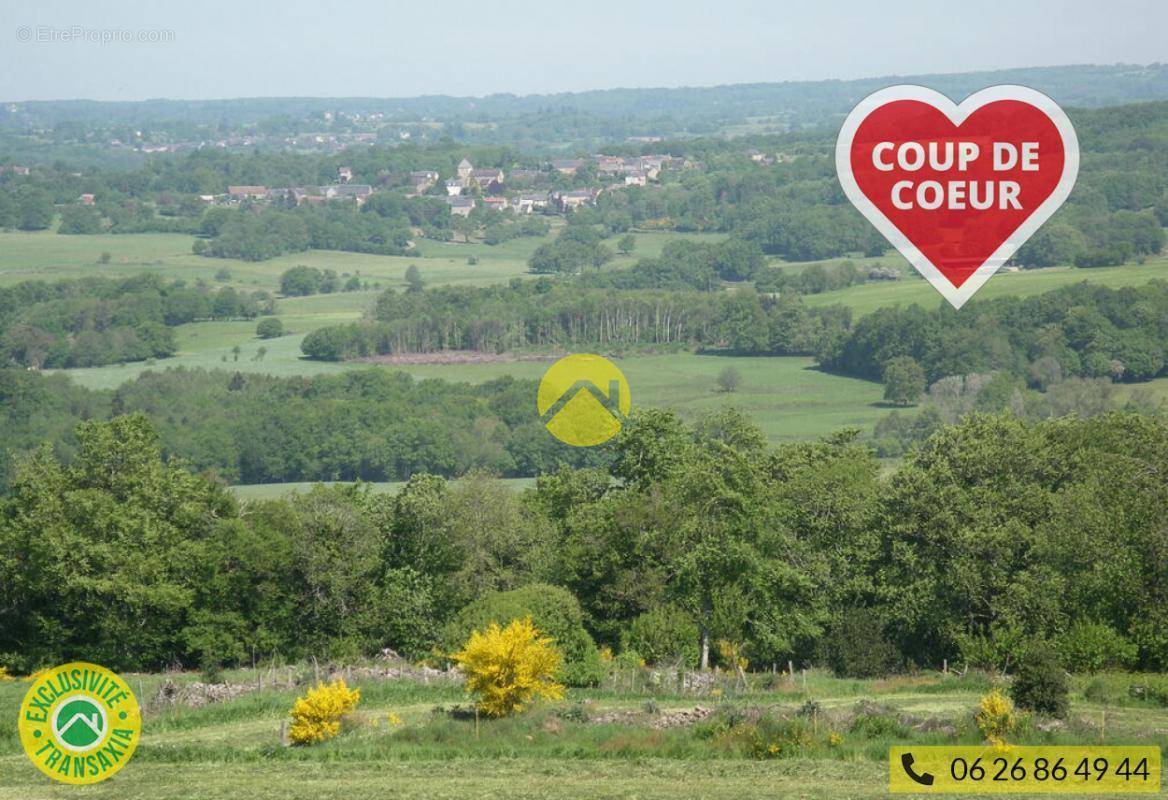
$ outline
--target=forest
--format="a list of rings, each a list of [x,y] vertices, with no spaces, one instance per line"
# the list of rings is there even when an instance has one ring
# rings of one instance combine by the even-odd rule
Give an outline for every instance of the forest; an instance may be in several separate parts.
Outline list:
[[[948,306],[927,310],[917,305],[886,307],[853,321],[850,310],[842,306],[806,307],[796,293],[777,297],[744,289],[713,293],[692,288],[715,279],[708,246],[679,244],[658,261],[644,261],[625,273],[613,273],[611,284],[692,287],[677,289],[589,289],[587,278],[575,284],[554,283],[546,278],[513,282],[509,287],[428,289],[403,293],[387,290],[379,299],[371,322],[321,328],[305,338],[301,349],[312,358],[334,360],[381,354],[463,349],[493,352],[525,347],[602,348],[677,346],[744,354],[814,355],[828,371],[880,381],[892,360],[908,357],[922,367],[924,386],[948,376],[1003,371],[1043,384],[1040,373],[1056,369],[1060,377],[1104,377],[1115,381],[1142,382],[1167,374],[1168,284],[1156,280],[1137,288],[1113,289],[1083,283],[1027,298],[1007,297],[972,301],[960,314]]]
[[[358,484],[242,506],[221,484],[164,455],[157,431],[141,413],[84,422],[76,428],[77,455],[67,463],[42,446],[21,457],[0,508],[0,663],[19,672],[77,657],[133,671],[179,665],[232,665],[277,653],[289,659],[354,656],[387,647],[420,658],[485,616],[518,609],[551,621],[565,645],[573,684],[595,683],[599,645],[657,663],[715,664],[711,640],[733,641],[753,662],[827,663],[840,675],[880,675],[943,661],[1003,670],[1036,641],[1049,644],[1067,670],[1168,669],[1168,541],[1163,523],[1168,510],[1168,425],[1163,418],[1127,413],[1029,423],[1008,415],[975,415],[935,433],[886,477],[869,449],[846,430],[824,440],[769,446],[758,429],[736,411],[716,411],[686,425],[669,412],[648,409],[636,413],[617,439],[607,468],[563,468],[542,474],[534,488],[516,494],[483,473],[453,484],[418,471],[396,496],[371,494]]]
[[[312,359],[335,360],[398,353],[424,353],[455,349],[497,352],[526,347],[609,348],[656,346],[726,348],[740,354],[810,354],[824,338],[845,332],[852,316],[846,307],[806,308],[795,295],[785,301],[747,291],[715,293],[692,291],[585,289],[540,279],[487,288],[442,287],[415,293],[384,292],[373,312],[374,321],[320,328],[305,337],[301,350]]]
[[[501,476],[531,476],[562,465],[589,466],[606,463],[612,456],[604,449],[574,449],[553,438],[534,416],[535,383],[505,377],[476,386],[434,380],[414,381],[408,375],[370,368],[333,376],[280,378],[250,373],[176,369],[149,371],[114,391],[91,391],[72,385],[67,377],[0,368],[0,425],[6,433],[0,455],[0,494],[11,478],[14,462],[23,451],[47,441],[62,458],[73,459],[79,448],[73,429],[79,421],[135,412],[146,414],[157,432],[164,455],[180,457],[195,470],[212,473],[231,484],[345,480],[385,481],[404,480],[419,472],[451,477],[482,469]]]
[[[264,291],[246,295],[227,285],[215,292],[204,286],[188,287],[183,281],[167,281],[145,272],[137,277],[119,280],[98,277],[54,282],[28,281],[0,289],[0,367],[14,365],[33,369],[83,367],[172,356],[177,350],[172,326],[199,320],[254,319],[261,311],[272,313],[272,298]]]

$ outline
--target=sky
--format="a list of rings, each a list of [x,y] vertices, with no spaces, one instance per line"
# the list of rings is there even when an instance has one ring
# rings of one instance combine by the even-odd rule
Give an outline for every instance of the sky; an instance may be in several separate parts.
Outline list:
[[[408,97],[426,94],[479,95],[502,92],[525,94],[625,87],[665,87],[866,77],[1069,64],[1150,63],[1168,61],[1168,3],[1163,0],[978,0],[961,9],[952,2],[846,0],[809,2],[589,0],[571,3],[524,0],[321,0],[156,2],[91,0],[7,0],[0,8],[0,100],[77,99],[119,100],[302,96]]]

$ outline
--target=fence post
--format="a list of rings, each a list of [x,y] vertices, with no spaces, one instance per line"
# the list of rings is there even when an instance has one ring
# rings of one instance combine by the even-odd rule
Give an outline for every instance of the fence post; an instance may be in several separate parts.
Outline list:
[[[794,680],[793,661],[788,660],[788,682],[793,685],[794,684]]]

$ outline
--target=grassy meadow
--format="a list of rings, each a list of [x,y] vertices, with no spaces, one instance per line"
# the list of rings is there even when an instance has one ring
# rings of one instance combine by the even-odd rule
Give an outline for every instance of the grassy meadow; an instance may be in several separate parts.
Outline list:
[[[126,277],[146,272],[191,282],[203,280],[216,285],[233,285],[236,289],[278,291],[280,274],[298,264],[337,271],[338,275],[360,275],[363,280],[383,288],[405,288],[404,273],[409,266],[416,265],[427,285],[490,285],[528,274],[527,260],[544,239],[523,237],[492,246],[477,242],[441,242],[423,239],[416,245],[421,257],[388,256],[335,251],[310,250],[258,262],[203,257],[192,253],[193,236],[180,234],[60,235],[50,231],[30,232],[0,232],[0,286],[27,280],[59,280],[91,276]],[[627,267],[639,258],[659,255],[666,241],[679,238],[714,241],[726,238],[720,234],[636,233],[637,247],[630,256],[617,256],[605,269]],[[225,281],[215,278],[225,268],[232,276]],[[111,254],[109,264],[98,263],[104,252]],[[615,237],[606,243],[615,250]],[[473,256],[478,264],[467,263]]]
[[[1115,267],[1085,269],[1066,266],[1013,272],[999,271],[975,295],[976,300],[1010,295],[1024,297],[1083,282],[1118,288],[1142,285],[1153,279],[1168,279],[1168,254],[1146,260],[1143,264],[1131,263]],[[860,284],[834,291],[805,296],[804,301],[810,306],[841,304],[851,307],[857,317],[885,306],[919,304],[927,308],[936,307],[945,302],[929,283],[922,278],[896,253],[878,259],[854,258],[853,262],[859,265],[878,264],[899,269],[904,276],[901,280]],[[808,265],[784,265],[784,268],[799,270]],[[826,265],[837,263],[843,259],[817,262]]]
[[[474,722],[461,686],[445,679],[353,679],[363,698],[339,738],[313,747],[290,748],[280,745],[281,726],[295,697],[314,679],[312,667],[267,671],[265,687],[227,701],[195,707],[162,704],[154,699],[164,679],[184,686],[198,677],[190,674],[126,675],[144,708],[142,739],[134,759],[110,781],[80,790],[51,784],[24,757],[12,727],[0,732],[0,800],[56,798],[72,792],[95,798],[170,798],[315,800],[320,797],[531,798],[677,798],[683,786],[686,798],[876,798],[887,796],[887,748],[893,744],[979,744],[980,735],[972,719],[980,697],[998,681],[984,674],[944,675],[934,672],[876,680],[839,680],[816,669],[792,681],[782,675],[752,674],[746,687],[725,674],[715,686],[683,694],[646,684],[648,672],[616,672],[597,689],[569,689],[566,699],[509,719]],[[1139,676],[1076,677],[1069,720],[1046,731],[1025,721],[1015,741],[1030,744],[1168,744],[1168,710],[1126,696],[1126,689]],[[761,713],[782,721],[790,740],[776,757],[759,760],[751,743],[751,729]],[[13,717],[28,683],[0,683],[0,713]],[[255,687],[260,675],[251,670],[227,673],[225,680]],[[712,711],[704,720],[676,723],[678,712]],[[273,690],[273,676],[285,684]]]
[[[199,322],[177,327],[179,354],[165,360],[69,370],[70,378],[89,388],[112,389],[148,370],[175,367],[217,369],[282,376],[333,374],[369,365],[312,361],[302,357],[300,346],[305,335],[321,327],[360,319],[374,304],[380,288],[403,288],[405,269],[416,264],[427,284],[486,285],[528,274],[526,261],[541,239],[521,238],[496,246],[420,240],[420,259],[312,250],[257,263],[193,256],[190,236],[167,234],[80,236],[13,232],[0,234],[0,286],[29,278],[54,279],[96,274],[126,276],[148,271],[174,278],[276,292],[281,272],[298,264],[334,269],[340,274],[358,274],[371,285],[368,291],[278,299],[277,312],[288,333],[277,339],[261,340],[255,336],[255,321]],[[868,430],[886,413],[879,384],[822,373],[809,358],[732,358],[679,352],[665,355],[627,355],[617,360],[630,381],[635,405],[671,407],[685,416],[732,404],[753,416],[772,441],[821,436],[846,425]],[[977,296],[1030,295],[1084,280],[1114,287],[1139,285],[1153,278],[1168,278],[1168,256],[1142,263],[1102,269],[1055,268],[997,274]],[[804,298],[809,305],[844,303],[862,315],[884,305],[918,303],[929,307],[943,302],[929,285],[913,273],[898,255],[888,254],[878,259],[855,259],[855,263],[894,266],[906,274],[901,281],[864,284]],[[438,364],[376,367],[403,370],[417,377],[477,383],[507,374],[537,380],[554,356],[543,359],[470,364]],[[637,233],[635,254],[617,259],[605,269],[623,269],[640,257],[659,255],[666,242],[678,238],[713,241],[724,238],[714,234]],[[716,374],[731,364],[742,374],[742,386],[734,395],[717,392]],[[1147,392],[1158,398],[1168,397],[1168,380],[1134,387],[1120,387],[1117,392]],[[808,264],[778,264],[787,270],[802,270]],[[101,252],[110,252],[110,264],[97,264]]]

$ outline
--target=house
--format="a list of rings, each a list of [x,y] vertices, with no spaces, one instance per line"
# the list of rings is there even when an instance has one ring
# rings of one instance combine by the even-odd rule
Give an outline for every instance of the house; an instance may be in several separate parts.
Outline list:
[[[245,185],[228,187],[228,194],[231,199],[238,202],[247,199],[266,199],[268,195],[268,190],[266,186]]]
[[[457,176],[465,181],[470,175],[474,168],[473,164],[468,159],[463,158],[457,166]]]
[[[622,171],[624,164],[624,159],[619,157],[603,155],[596,155],[597,170],[598,174],[608,176],[614,176]]]
[[[533,210],[546,208],[549,203],[549,197],[547,193],[521,193],[513,197],[511,203],[514,211],[519,214],[531,214]]]
[[[625,175],[624,182],[626,186],[630,186],[634,185],[639,186],[645,186],[649,175],[644,171],[639,171]]]
[[[469,197],[453,196],[447,196],[446,202],[450,208],[451,214],[467,217],[475,207],[476,203],[474,199]]]
[[[272,202],[276,202],[283,203],[287,205],[299,205],[310,193],[308,189],[303,187],[284,187],[280,188],[273,188],[268,190],[267,199]]]
[[[364,184],[339,184],[321,188],[321,193],[328,199],[354,199],[360,206],[373,192],[372,186]]]
[[[510,173],[510,181],[512,184],[519,183],[533,183],[539,179],[543,174],[540,170],[521,168],[519,169],[513,169]]]
[[[482,190],[496,192],[502,187],[504,179],[504,172],[500,169],[473,169],[469,175],[467,180],[476,183]]]
[[[85,194],[81,194],[77,201],[82,205],[86,205],[91,206],[95,204],[95,198],[94,194],[87,193]]]
[[[584,163],[582,159],[563,159],[552,161],[552,168],[560,173],[571,176],[576,174],[578,170]]]
[[[446,181],[445,184],[446,191],[448,196],[459,196],[465,186],[463,180],[456,178],[451,178]]]
[[[409,183],[414,193],[419,194],[423,193],[435,185],[439,179],[439,175],[436,171],[427,170],[423,171],[414,171],[410,173],[409,179]]]
[[[550,198],[561,212],[567,212],[585,205],[592,205],[600,191],[592,189],[578,189],[580,190],[559,191],[551,193]]]
[[[490,196],[483,198],[483,204],[485,208],[501,211],[508,209],[508,202],[506,198],[501,196]]]
[[[15,165],[11,167],[13,174],[19,175],[26,176],[30,174],[30,168],[27,166]]]
[[[338,170],[338,183],[347,183],[351,180],[353,176],[351,168],[347,167],[340,167]]]

